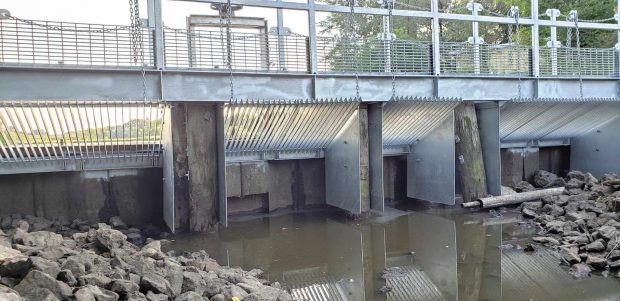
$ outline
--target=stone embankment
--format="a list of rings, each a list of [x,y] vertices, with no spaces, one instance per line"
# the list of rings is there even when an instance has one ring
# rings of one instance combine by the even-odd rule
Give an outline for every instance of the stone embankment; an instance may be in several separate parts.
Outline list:
[[[70,223],[57,220],[52,221],[32,216],[22,216],[18,214],[0,218],[0,270],[0,301],[11,300],[46,300],[106,301],[125,300],[140,301],[173,300],[180,301],[217,300],[292,300],[291,296],[276,283],[271,283],[260,278],[262,271],[257,269],[249,271],[221,266],[204,251],[189,253],[162,252],[161,245],[166,240],[154,240],[147,237],[166,237],[168,233],[159,233],[153,226],[142,230],[128,227],[117,217],[111,219],[109,225],[101,223],[93,225],[77,220]]]
[[[598,270],[604,273],[613,273],[620,278],[620,261],[620,186],[615,185],[620,177],[614,174],[607,174],[598,180],[590,174],[577,171],[570,171],[565,179],[545,171],[538,171],[533,178],[532,183],[522,182],[514,187],[517,192],[529,191],[538,188],[565,187],[564,195],[546,197],[538,201],[523,203],[521,209],[523,216],[536,222],[541,228],[539,236],[533,237],[534,241],[548,246],[557,249],[561,262],[570,266],[570,273],[576,277],[586,277],[594,270]]]

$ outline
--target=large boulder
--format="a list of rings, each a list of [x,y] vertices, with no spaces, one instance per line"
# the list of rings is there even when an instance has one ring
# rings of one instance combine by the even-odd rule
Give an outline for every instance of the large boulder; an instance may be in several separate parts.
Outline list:
[[[114,292],[96,286],[90,285],[82,287],[75,292],[76,301],[92,301],[90,300],[99,301],[116,301],[119,299],[119,295]]]
[[[60,300],[53,292],[46,288],[34,288],[34,289],[23,294],[22,295],[26,300],[31,301],[60,301]]]
[[[542,188],[561,187],[566,185],[565,180],[550,172],[542,170],[539,170],[534,173],[533,179],[533,183],[535,187]]]
[[[163,277],[154,273],[148,273],[143,276],[140,282],[141,291],[152,291],[156,293],[164,294],[169,296],[173,296],[172,289],[169,282]]]
[[[62,235],[51,232],[45,231],[38,231],[36,232],[30,232],[23,236],[22,240],[22,244],[26,246],[33,247],[41,248],[50,247],[57,247],[61,245],[64,240]]]
[[[58,263],[39,257],[35,256],[31,256],[30,259],[32,263],[32,268],[35,269],[39,270],[49,275],[54,278],[56,278],[61,269]]]
[[[139,290],[139,285],[129,280],[118,279],[114,280],[113,280],[110,286],[110,290],[117,293],[120,296],[124,298],[131,295]]]
[[[96,241],[104,250],[109,251],[113,249],[120,248],[125,242],[127,238],[123,233],[117,230],[109,228],[110,227],[104,224],[100,224],[99,229],[96,230]]]
[[[72,291],[70,287],[66,284],[62,282],[57,280],[50,276],[38,270],[31,270],[21,282],[13,288],[22,295],[25,295],[30,292],[37,288],[45,288],[49,290],[58,298],[62,300],[72,295]]]

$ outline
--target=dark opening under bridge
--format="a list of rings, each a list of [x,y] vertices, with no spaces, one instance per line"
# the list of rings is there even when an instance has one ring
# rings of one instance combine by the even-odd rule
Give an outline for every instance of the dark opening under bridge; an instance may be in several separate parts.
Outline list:
[[[381,8],[346,6],[320,3],[258,0],[190,0],[220,5],[221,16],[189,16],[187,29],[164,27],[160,0],[148,0],[148,22],[135,21],[129,26],[25,20],[0,9],[0,174],[139,168],[163,168],[164,218],[170,227],[189,224],[192,230],[204,230],[215,220],[227,224],[229,199],[264,194],[276,198],[270,188],[278,171],[270,162],[318,158],[326,203],[357,214],[372,210],[383,211],[387,178],[384,157],[399,157],[406,161],[406,190],[409,197],[454,205],[458,189],[455,180],[454,108],[463,101],[476,101],[489,193],[501,194],[503,164],[501,149],[531,149],[570,145],[570,167],[598,174],[619,170],[620,82],[618,48],[602,49],[563,46],[556,39],[559,26],[576,31],[596,29],[620,32],[617,19],[583,21],[572,11],[567,21],[559,21],[557,9],[540,14],[538,0],[532,0],[530,17],[522,17],[514,6],[507,17],[488,13],[478,4],[467,5],[471,15],[440,11],[437,0],[426,10],[396,10],[389,1]],[[316,12],[384,16],[384,33],[378,38],[356,37],[353,28],[334,37],[317,36]],[[478,23],[531,28],[531,43],[486,44],[479,38]],[[388,26],[393,16],[429,20],[433,26],[431,42],[394,39]],[[439,20],[471,22],[473,35],[468,42],[441,41]],[[230,12],[233,5],[269,8],[278,10],[278,26],[269,31],[264,19],[235,17]],[[283,10],[307,11],[309,34],[293,34],[281,24]],[[540,47],[540,27],[551,27],[550,44]],[[268,202],[268,210],[283,206]],[[179,203],[191,203],[186,211]],[[243,179],[256,181],[254,186]]]

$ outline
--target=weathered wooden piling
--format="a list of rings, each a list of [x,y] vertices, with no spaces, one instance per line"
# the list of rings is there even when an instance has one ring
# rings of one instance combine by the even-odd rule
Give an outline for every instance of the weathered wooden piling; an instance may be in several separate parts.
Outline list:
[[[479,131],[476,113],[475,106],[473,101],[466,101],[455,107],[456,164],[463,197],[463,202],[470,202],[487,195],[486,178]]]

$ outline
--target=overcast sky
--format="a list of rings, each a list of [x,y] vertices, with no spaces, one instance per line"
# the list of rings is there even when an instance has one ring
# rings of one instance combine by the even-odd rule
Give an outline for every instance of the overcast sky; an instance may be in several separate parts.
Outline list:
[[[0,8],[8,9],[13,16],[28,19],[106,24],[129,24],[129,0],[0,0]],[[211,10],[208,3],[194,3],[177,1],[163,0],[163,7],[164,23],[168,26],[179,28],[185,28],[185,17],[191,14],[216,14],[215,10]],[[308,30],[306,13],[302,11],[284,11],[284,26],[291,28],[295,33],[307,34]],[[247,7],[237,12],[238,16],[262,17],[266,19],[270,27],[276,25],[276,9]],[[141,17],[146,18],[146,0],[140,0],[141,10]],[[325,18],[327,14],[317,14],[317,22]]]

